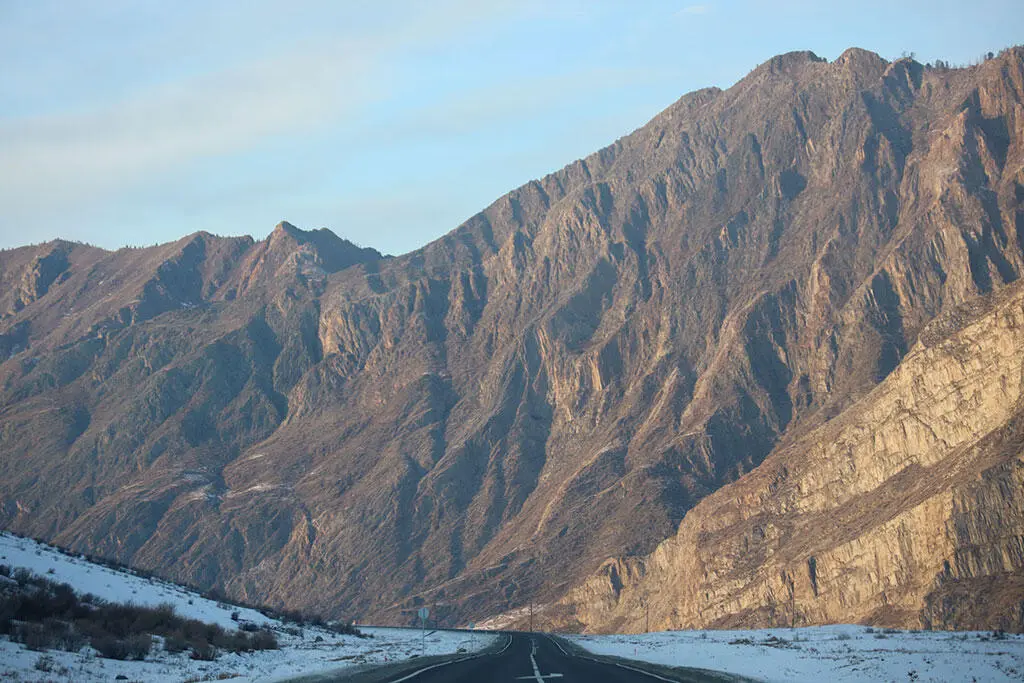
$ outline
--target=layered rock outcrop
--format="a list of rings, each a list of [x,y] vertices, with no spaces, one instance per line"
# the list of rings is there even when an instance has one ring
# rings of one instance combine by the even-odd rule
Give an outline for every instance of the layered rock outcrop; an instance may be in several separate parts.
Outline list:
[[[707,497],[686,516],[677,533],[647,557],[610,561],[552,611],[566,624],[597,630],[641,630],[649,617],[652,628],[735,627],[798,625],[852,621],[902,627],[1024,629],[1024,503],[1024,413],[1022,363],[1024,356],[1024,288],[1017,284],[943,316],[925,328],[903,361],[877,388],[831,421],[772,454],[757,471]]]

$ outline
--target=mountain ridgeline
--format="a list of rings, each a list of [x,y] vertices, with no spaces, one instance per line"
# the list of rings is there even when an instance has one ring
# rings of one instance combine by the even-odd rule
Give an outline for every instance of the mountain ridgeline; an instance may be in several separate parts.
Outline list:
[[[107,251],[62,241],[0,252],[0,526],[246,600],[378,622],[409,622],[419,604],[431,605],[443,624],[477,620],[536,603],[542,623],[578,630],[636,629],[639,603],[650,604],[652,627],[863,621],[887,625],[1024,628],[1024,505],[1020,390],[1024,292],[1015,284],[1024,267],[1024,48],[1014,48],[969,69],[937,69],[852,48],[830,63],[806,51],[774,57],[729,89],[689,93],[643,127],[591,156],[515,190],[426,248],[390,259],[321,231],[305,232],[282,222],[265,241],[197,234],[160,247]]]

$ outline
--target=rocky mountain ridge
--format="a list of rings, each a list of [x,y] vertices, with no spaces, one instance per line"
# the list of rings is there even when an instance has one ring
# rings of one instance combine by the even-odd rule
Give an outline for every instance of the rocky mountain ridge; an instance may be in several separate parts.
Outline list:
[[[980,628],[1020,630],[1024,622],[1024,545],[1022,381],[1024,289],[1018,283],[949,312],[927,325],[903,361],[880,385],[844,413],[769,457],[756,471],[708,496],[687,515],[677,533],[647,557],[608,561],[596,575],[546,612],[560,617],[562,627],[618,631],[643,630],[648,619],[655,630],[705,627],[744,628],[846,621],[927,628]]]
[[[592,629],[623,622],[605,588],[609,556],[629,567],[672,543],[710,493],[762,476],[758,465],[845,416],[900,366],[931,320],[1017,280],[1023,265],[1024,50],[1015,47],[975,67],[947,71],[852,49],[830,64],[805,51],[772,58],[730,89],[691,92],[640,129],[599,152],[503,197],[448,235],[408,255],[387,259],[332,237],[282,225],[264,242],[199,234],[162,247],[109,253],[65,242],[0,253],[0,352],[10,357],[0,365],[0,525],[249,599],[376,620],[405,621],[418,604],[433,603],[444,619],[477,619],[539,600],[558,606],[559,619]],[[762,612],[744,588],[708,579],[719,596],[713,621]],[[803,612],[807,621],[883,617],[834,606]]]

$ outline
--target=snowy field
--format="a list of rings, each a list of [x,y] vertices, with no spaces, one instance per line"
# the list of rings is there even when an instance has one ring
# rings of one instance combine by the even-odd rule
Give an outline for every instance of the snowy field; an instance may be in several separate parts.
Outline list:
[[[594,653],[637,659],[665,665],[686,666],[724,671],[773,683],[822,682],[862,682],[975,683],[1024,681],[1024,636],[1008,635],[998,639],[987,632],[914,632],[841,625],[837,626],[741,631],[681,631],[619,636],[567,636],[574,642]]]
[[[444,654],[482,649],[499,637],[490,633],[428,632],[424,650],[419,630],[359,627],[370,638],[360,638],[304,626],[298,636],[293,629],[256,611],[209,600],[180,586],[112,569],[57,552],[48,546],[0,532],[0,564],[25,568],[53,581],[69,583],[79,594],[90,593],[106,600],[144,605],[173,604],[177,614],[232,629],[238,626],[231,614],[237,612],[238,619],[270,627],[276,633],[281,649],[247,653],[223,653],[213,662],[191,660],[186,653],[169,654],[156,646],[145,661],[121,661],[99,657],[89,646],[75,653],[61,651],[35,652],[0,636],[0,681],[62,681],[86,683],[115,680],[119,674],[131,681],[204,681],[219,680],[267,682],[358,665],[393,662],[422,654]]]

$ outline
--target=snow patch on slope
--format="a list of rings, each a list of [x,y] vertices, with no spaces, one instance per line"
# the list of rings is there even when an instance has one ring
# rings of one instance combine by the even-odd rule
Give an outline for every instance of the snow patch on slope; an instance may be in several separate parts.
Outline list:
[[[0,532],[0,563],[15,568],[26,568],[51,580],[70,584],[79,594],[90,593],[107,601],[152,606],[170,602],[178,614],[233,630],[240,624],[232,617],[273,629],[282,649],[247,653],[222,653],[215,662],[192,661],[186,653],[170,654],[157,647],[144,661],[121,661],[102,658],[89,646],[77,652],[57,651],[35,652],[0,636],[0,680],[92,682],[111,681],[121,674],[132,681],[216,680],[221,676],[240,683],[281,681],[294,677],[362,665],[384,664],[420,655],[451,654],[459,650],[474,651],[490,646],[499,636],[489,633],[433,632],[422,638],[419,630],[367,627],[359,627],[368,638],[337,634],[324,629],[309,627],[297,629],[254,610],[211,600],[178,585],[95,564],[79,556],[64,554],[44,544]]]

